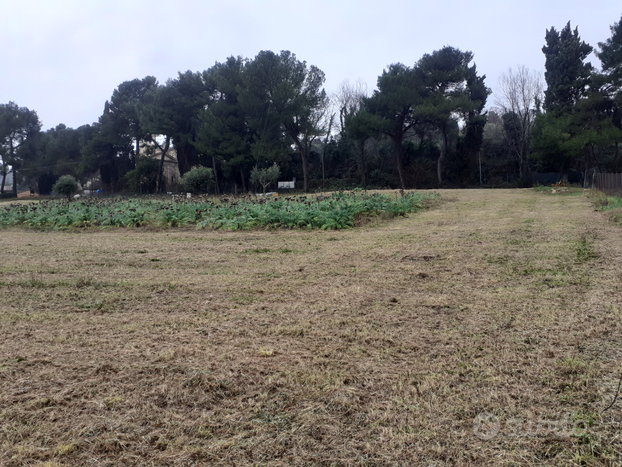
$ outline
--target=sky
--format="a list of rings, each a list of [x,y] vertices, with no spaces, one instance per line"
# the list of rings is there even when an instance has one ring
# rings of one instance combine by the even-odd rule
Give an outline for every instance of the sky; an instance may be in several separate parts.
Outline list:
[[[486,74],[486,84],[494,91],[487,104],[493,105],[500,74],[521,65],[544,75],[544,56],[541,51],[546,30],[553,27],[560,31],[569,20],[573,29],[578,26],[580,38],[594,47],[611,36],[610,26],[622,18],[622,2],[618,0],[469,0],[422,1],[418,0],[218,0],[0,0],[0,103],[14,102],[37,112],[45,130],[61,123],[74,128],[97,121],[113,91],[122,82],[151,75],[163,83],[185,71],[203,71],[231,56],[254,57],[262,50],[291,50],[297,58],[321,69],[326,75],[325,89],[330,94],[337,91],[341,83],[362,81],[370,92],[375,89],[377,78],[389,64],[399,62],[412,66],[423,54],[430,53],[447,45],[472,52],[479,74]],[[599,61],[593,54],[588,60],[598,68]]]

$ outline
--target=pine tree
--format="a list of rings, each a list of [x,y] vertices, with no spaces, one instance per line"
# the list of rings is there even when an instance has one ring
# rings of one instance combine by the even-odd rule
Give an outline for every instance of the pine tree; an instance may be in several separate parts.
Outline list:
[[[578,29],[571,30],[569,21],[566,26],[559,32],[553,27],[546,31],[546,44],[542,49],[546,59],[545,64],[545,79],[548,87],[545,92],[544,109],[548,112],[555,112],[559,114],[571,112],[578,100],[586,95],[588,91],[593,67],[590,63],[583,63],[593,49],[590,45],[582,41],[579,36]]]
[[[598,45],[600,49],[597,55],[601,62],[603,71],[612,77],[612,81],[616,82],[618,86],[622,86],[622,17],[621,20],[610,27],[612,36],[604,42],[599,42]]]

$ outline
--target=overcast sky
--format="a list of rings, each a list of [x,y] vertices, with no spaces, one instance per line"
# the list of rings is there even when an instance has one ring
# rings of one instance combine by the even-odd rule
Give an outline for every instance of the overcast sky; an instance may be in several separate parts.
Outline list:
[[[37,111],[45,129],[61,123],[74,127],[97,121],[113,91],[123,81],[153,75],[162,83],[177,76],[178,71],[202,71],[232,55],[253,58],[261,50],[290,50],[301,60],[319,67],[326,75],[325,89],[331,94],[344,80],[365,82],[370,90],[375,89],[377,77],[388,64],[399,62],[412,66],[422,55],[448,45],[472,52],[480,74],[485,74],[487,85],[495,90],[500,74],[519,65],[544,73],[544,57],[541,51],[546,29],[553,26],[560,31],[569,20],[573,28],[578,26],[581,39],[594,46],[610,37],[610,26],[622,17],[622,2],[615,0],[576,1],[572,0],[441,0],[437,1],[403,0],[219,0],[0,0],[0,103],[11,101]],[[592,64],[599,65],[598,60],[592,56]]]

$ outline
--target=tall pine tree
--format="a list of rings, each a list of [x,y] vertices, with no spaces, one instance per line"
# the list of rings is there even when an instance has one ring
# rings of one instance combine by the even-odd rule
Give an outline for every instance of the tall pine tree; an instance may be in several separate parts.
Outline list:
[[[559,32],[553,27],[545,32],[546,45],[541,49],[545,55],[545,78],[547,86],[545,93],[544,108],[546,112],[565,113],[571,112],[579,99],[586,96],[591,79],[592,65],[584,62],[593,49],[590,45],[582,41],[579,36],[578,28],[571,30],[569,21],[566,26]]]

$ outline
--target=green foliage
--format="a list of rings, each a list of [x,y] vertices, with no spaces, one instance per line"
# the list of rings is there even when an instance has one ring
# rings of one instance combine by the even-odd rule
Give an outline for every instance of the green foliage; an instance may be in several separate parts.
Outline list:
[[[451,130],[458,126],[458,119],[462,118],[466,123],[466,134],[462,141],[463,149],[467,158],[472,158],[478,152],[483,140],[483,130],[486,119],[482,112],[488,96],[492,92],[484,84],[485,76],[478,76],[476,66],[470,64],[473,59],[473,53],[446,46],[441,49],[425,55],[418,61],[415,70],[423,87],[425,98],[420,107],[416,112],[419,117],[438,130],[440,138],[440,153],[437,163],[437,174],[439,185],[442,184],[445,159],[449,155]]]
[[[58,201],[43,201],[39,203],[17,204],[0,207],[0,226],[23,226],[60,229],[74,227],[138,227],[144,225],[166,226],[171,227],[193,225],[202,228],[233,230],[245,230],[257,228],[341,229],[353,227],[359,218],[371,216],[401,216],[423,209],[425,199],[437,198],[436,194],[407,193],[401,196],[375,194],[347,193],[339,192],[331,196],[314,198],[306,197],[250,201],[236,201],[229,203],[218,203],[200,198],[173,203],[168,200],[147,198],[127,199],[90,199],[78,202]]]
[[[598,257],[599,256],[593,248],[592,242],[588,239],[586,235],[582,235],[579,239],[577,243],[576,249],[577,257],[577,262],[582,263]]]
[[[374,116],[372,128],[392,139],[401,186],[405,188],[405,171],[403,167],[404,151],[404,141],[415,132],[421,141],[428,139],[438,145],[437,173],[438,183],[442,183],[445,160],[458,138],[458,120],[466,122],[465,134],[461,141],[461,149],[465,157],[470,158],[477,154],[483,140],[483,130],[486,119],[482,112],[490,91],[484,84],[484,77],[478,76],[475,65],[470,65],[474,55],[470,52],[463,52],[452,47],[447,46],[430,54],[426,54],[411,68],[399,63],[391,65],[378,79],[378,90],[368,99],[364,101],[365,110]]]
[[[206,193],[213,184],[214,182],[214,178],[212,169],[201,166],[194,166],[191,170],[184,174],[181,180],[181,184],[183,189],[194,194],[199,194]]]
[[[278,141],[283,141],[282,135],[286,137],[285,143],[294,145],[301,158],[303,175],[303,190],[308,191],[308,163],[310,159],[313,142],[326,132],[322,124],[322,116],[328,104],[328,98],[323,87],[326,75],[316,66],[307,66],[306,62],[297,60],[296,55],[288,51],[283,51],[279,54],[269,51],[261,51],[245,68],[247,89],[244,98],[251,127],[255,129],[257,142],[272,147],[277,136],[281,135]]]
[[[610,27],[612,35],[604,42],[599,42],[598,45],[601,50],[596,53],[601,62],[603,71],[611,76],[612,80],[618,87],[622,85],[622,17],[619,22],[615,23]]]
[[[275,162],[272,166],[264,169],[259,169],[256,165],[252,170],[250,176],[250,180],[253,184],[262,186],[263,191],[264,195],[266,192],[266,188],[277,181],[280,174],[280,169],[279,165]]]
[[[59,179],[54,185],[52,189],[56,193],[64,195],[69,199],[71,195],[78,191],[79,185],[77,181],[73,176],[69,175],[62,175]]]
[[[158,162],[151,158],[142,157],[137,164],[135,168],[127,172],[124,178],[125,182],[130,190],[140,193],[147,193],[154,192],[156,188],[156,182],[158,174]]]
[[[378,79],[378,90],[369,98],[364,100],[363,105],[366,111],[374,117],[370,118],[365,118],[362,113],[359,118],[367,121],[368,130],[373,130],[389,137],[392,142],[401,188],[406,189],[403,162],[404,157],[403,142],[407,134],[418,122],[413,109],[421,102],[423,94],[413,69],[399,63],[389,66]]]
[[[56,182],[56,178],[53,174],[49,173],[42,173],[38,178],[38,183],[37,183],[39,195],[47,195],[51,194],[53,187],[54,183]]]
[[[545,64],[545,78],[547,86],[545,93],[544,110],[560,113],[567,113],[571,111],[578,100],[586,95],[591,79],[592,65],[584,61],[592,51],[592,47],[580,39],[577,27],[572,32],[569,21],[566,26],[559,32],[553,27],[546,31],[546,44],[542,49],[546,59]]]
[[[251,148],[255,136],[252,103],[245,100],[246,85],[245,80],[245,61],[240,57],[230,57],[223,63],[218,62],[212,67],[203,73],[203,78],[210,93],[209,103],[206,109],[198,113],[199,122],[196,139],[193,143],[198,150],[207,157],[220,161],[223,173],[228,178],[234,176],[242,171],[247,171],[252,167],[253,159],[251,153]]]
[[[20,107],[12,101],[7,104],[0,104],[0,169],[1,185],[0,190],[3,195],[6,175],[12,171],[14,180],[13,185],[13,192],[16,197],[17,194],[17,185],[18,181],[17,172],[28,159],[32,158],[34,154],[32,141],[39,133],[41,128],[41,124],[36,112],[25,107]]]

